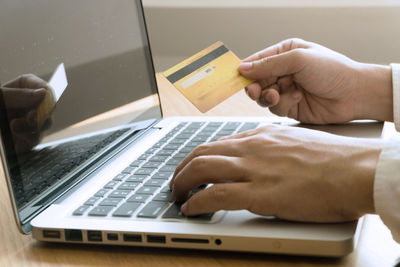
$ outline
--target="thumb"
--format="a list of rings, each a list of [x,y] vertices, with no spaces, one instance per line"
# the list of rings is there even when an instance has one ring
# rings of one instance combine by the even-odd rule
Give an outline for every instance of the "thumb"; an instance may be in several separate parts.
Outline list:
[[[244,76],[251,79],[259,80],[263,79],[267,80],[273,77],[277,77],[289,75],[294,74],[300,71],[307,63],[309,57],[307,57],[307,49],[301,48],[297,48],[280,54],[262,58],[251,62],[242,62],[239,66],[238,71]]]

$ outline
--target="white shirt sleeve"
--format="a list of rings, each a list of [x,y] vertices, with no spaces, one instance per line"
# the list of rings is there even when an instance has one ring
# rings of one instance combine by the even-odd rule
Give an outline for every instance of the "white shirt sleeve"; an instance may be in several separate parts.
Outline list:
[[[375,210],[382,220],[391,231],[394,239],[395,240],[400,243],[400,133],[397,134],[385,143],[384,147],[381,152],[376,171],[374,185],[374,200]],[[400,64],[391,64],[392,68],[393,98],[393,111],[395,127],[398,132],[400,132]]]

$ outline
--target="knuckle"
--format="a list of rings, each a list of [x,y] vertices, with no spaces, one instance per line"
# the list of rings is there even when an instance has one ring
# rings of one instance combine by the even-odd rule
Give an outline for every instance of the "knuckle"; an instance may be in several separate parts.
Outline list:
[[[227,188],[225,186],[218,184],[213,186],[212,187],[212,196],[215,201],[221,202],[225,200],[228,195]]]
[[[209,149],[210,145],[208,144],[202,144],[198,146],[193,150],[194,157],[199,157],[206,153]]]
[[[206,165],[207,167],[207,161],[206,157],[202,156],[201,156],[194,158],[190,163],[190,167],[195,171],[201,171]]]

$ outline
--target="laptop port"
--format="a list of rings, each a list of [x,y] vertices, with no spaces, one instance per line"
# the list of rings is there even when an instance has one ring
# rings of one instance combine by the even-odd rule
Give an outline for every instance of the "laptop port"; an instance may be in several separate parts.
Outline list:
[[[193,243],[204,244],[208,244],[209,242],[209,240],[207,239],[188,238],[171,238],[172,243],[173,242],[182,243]]]
[[[82,234],[81,230],[65,230],[65,237],[66,241],[82,241]]]
[[[137,234],[124,234],[123,237],[124,241],[129,242],[142,242],[142,236]]]
[[[107,239],[111,241],[117,241],[118,239],[118,234],[114,233],[108,233],[107,235]]]
[[[87,235],[88,241],[90,241],[101,242],[102,240],[102,235],[101,231],[87,231]]]
[[[166,243],[166,239],[165,236],[152,235],[148,235],[147,238],[147,242],[150,243]]]
[[[44,238],[48,238],[59,239],[61,235],[60,231],[56,230],[43,230],[43,236]]]

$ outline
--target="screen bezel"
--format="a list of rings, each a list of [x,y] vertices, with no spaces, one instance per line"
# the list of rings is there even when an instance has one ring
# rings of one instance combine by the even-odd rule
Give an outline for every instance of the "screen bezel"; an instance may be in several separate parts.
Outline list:
[[[148,62],[148,68],[150,79],[150,87],[153,94],[157,94],[161,119],[163,118],[163,114],[159,92],[157,85],[155,72],[153,60],[151,50],[150,44],[142,1],[143,0],[133,0],[136,4],[138,19],[139,24],[141,33],[144,44],[145,56]],[[20,232],[24,234],[29,234],[33,231],[30,222],[40,213],[37,209],[32,211],[32,216],[29,216],[29,220],[22,222],[16,203],[8,167],[9,166],[6,155],[6,150],[5,146],[3,142],[3,136],[7,134],[2,131],[1,134],[0,146],[1,160],[9,194],[14,215],[15,220],[17,225]],[[70,188],[56,196],[53,200],[44,206],[39,209],[42,210],[50,206],[56,201],[63,195],[78,185],[75,185]],[[7,113],[2,111],[1,114],[6,115],[0,119],[7,119]],[[10,142],[12,142],[11,148],[14,149],[14,144],[12,138],[11,138]],[[0,101],[4,104],[3,99],[0,92]],[[7,149],[11,149],[8,145]]]

